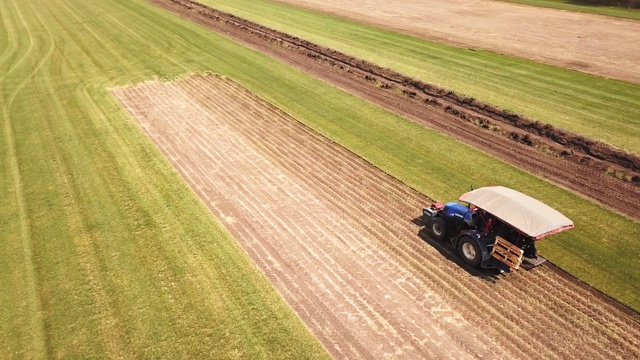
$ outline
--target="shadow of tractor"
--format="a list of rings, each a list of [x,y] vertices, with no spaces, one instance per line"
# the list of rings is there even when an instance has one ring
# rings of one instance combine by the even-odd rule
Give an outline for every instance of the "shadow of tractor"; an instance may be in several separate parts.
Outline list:
[[[426,243],[438,251],[443,257],[459,266],[472,276],[477,277],[489,282],[496,283],[501,278],[505,276],[498,269],[491,269],[475,268],[465,263],[457,253],[448,240],[439,241],[432,238],[430,236],[421,217],[418,217],[410,221],[420,228],[417,235]]]

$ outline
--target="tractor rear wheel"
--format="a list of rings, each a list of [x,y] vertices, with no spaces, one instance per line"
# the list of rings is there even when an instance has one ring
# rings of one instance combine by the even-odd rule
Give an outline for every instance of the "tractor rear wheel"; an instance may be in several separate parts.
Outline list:
[[[472,237],[464,236],[459,240],[458,245],[458,252],[461,257],[465,263],[474,267],[480,266],[482,254],[479,246],[476,241]]]
[[[433,238],[440,241],[445,239],[447,236],[447,225],[445,220],[441,217],[435,217],[431,222],[429,228],[431,234]]]

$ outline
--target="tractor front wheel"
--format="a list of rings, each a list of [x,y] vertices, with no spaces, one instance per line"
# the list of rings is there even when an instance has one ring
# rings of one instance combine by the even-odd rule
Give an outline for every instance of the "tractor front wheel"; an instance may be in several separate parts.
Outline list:
[[[433,238],[440,241],[445,239],[447,236],[447,225],[445,220],[441,217],[435,217],[434,220],[433,218],[429,227],[430,232]]]
[[[475,240],[467,236],[460,238],[458,245],[458,252],[464,262],[474,267],[480,266],[482,254],[479,246]]]

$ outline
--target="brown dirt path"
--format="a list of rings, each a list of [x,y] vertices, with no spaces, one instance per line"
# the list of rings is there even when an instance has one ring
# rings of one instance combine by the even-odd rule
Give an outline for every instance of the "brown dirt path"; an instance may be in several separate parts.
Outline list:
[[[353,0],[274,0],[281,2],[336,16],[457,46],[476,49],[482,49],[568,68],[588,73],[640,84],[640,21],[512,4],[497,1],[477,0]]]
[[[510,123],[514,119],[523,127],[526,120],[485,104],[470,101],[444,89],[438,89],[385,69],[299,39],[293,40],[286,35],[200,5],[181,0],[164,1],[152,0],[158,5],[265,53],[343,89],[366,99],[411,120],[453,137],[539,176],[543,177],[636,219],[640,219],[640,186],[626,183],[604,174],[599,166],[620,166],[616,163],[608,162],[604,163],[588,154],[593,151],[599,155],[607,153],[607,148],[592,148],[587,139],[574,137],[588,142],[579,142],[567,150],[576,157],[562,158],[550,155],[523,144],[523,140],[536,138],[552,146],[563,146],[549,138],[533,136],[531,128],[520,128]],[[473,119],[480,119],[485,123],[496,121],[500,126],[514,132],[507,135],[484,129],[474,124]],[[623,151],[612,152],[612,162],[617,155],[630,157],[622,160],[629,161],[637,176],[640,160]],[[566,133],[555,131],[555,135],[565,135],[559,139],[566,144],[571,142]],[[530,127],[536,124],[544,131],[549,126],[528,121]],[[410,92],[412,96],[397,96],[398,90]]]
[[[448,246],[421,237],[413,220],[430,200],[377,169],[335,143],[329,141],[231,81],[214,75],[198,75],[167,83],[154,81],[112,91],[202,200],[225,225],[297,313],[335,358],[480,358],[539,359],[640,358],[640,327],[637,322],[590,290],[543,267],[502,277],[460,266]]]

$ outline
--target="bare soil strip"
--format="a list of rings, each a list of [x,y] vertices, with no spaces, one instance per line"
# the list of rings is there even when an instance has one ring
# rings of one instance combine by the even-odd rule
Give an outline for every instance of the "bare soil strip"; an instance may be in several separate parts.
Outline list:
[[[505,161],[597,201],[609,207],[636,219],[640,219],[640,188],[637,184],[640,179],[640,158],[624,151],[613,149],[605,145],[508,112],[460,95],[402,75],[393,71],[264,27],[214,9],[186,0],[151,0],[157,5],[254,48],[418,123],[463,141]],[[628,183],[604,174],[604,169],[610,167],[623,170],[637,181],[633,183]],[[548,148],[560,156],[556,156],[537,150],[535,146]],[[498,125],[501,131],[493,131],[494,125]]]
[[[230,80],[213,75],[198,75],[167,83],[152,81],[127,88],[113,89],[114,94],[204,202],[234,236],[288,302],[335,358],[532,358],[640,358],[640,328],[635,320],[589,289],[544,267],[503,277],[472,270],[460,265],[447,246],[424,238],[412,221],[430,200],[293,119]]]
[[[354,0],[350,1],[336,0],[275,0],[288,4],[428,39],[467,48],[482,49],[568,68],[583,72],[640,84],[640,49],[638,41],[640,22],[633,20],[486,0]]]

